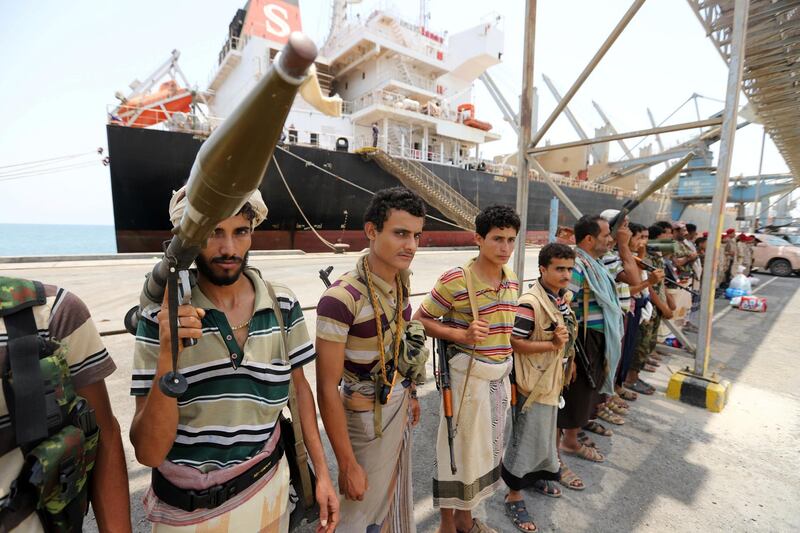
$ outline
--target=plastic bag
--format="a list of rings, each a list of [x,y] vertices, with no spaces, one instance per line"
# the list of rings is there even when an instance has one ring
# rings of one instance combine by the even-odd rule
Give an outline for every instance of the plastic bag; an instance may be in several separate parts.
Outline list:
[[[757,312],[766,312],[767,308],[767,302],[766,298],[762,297],[748,296],[743,296],[740,301],[739,305],[739,309],[748,311]]]
[[[743,266],[739,266],[737,275],[732,279],[729,285],[729,288],[738,291],[742,291],[743,295],[747,295],[751,294],[752,290],[751,284],[748,278],[744,274],[745,270]]]

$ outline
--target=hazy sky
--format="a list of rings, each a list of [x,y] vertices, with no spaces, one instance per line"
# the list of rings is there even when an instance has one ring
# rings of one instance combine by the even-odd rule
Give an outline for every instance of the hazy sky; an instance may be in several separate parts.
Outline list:
[[[0,113],[4,123],[0,133],[0,222],[87,224],[113,224],[113,213],[108,170],[94,150],[105,145],[106,106],[115,102],[114,92],[128,93],[128,84],[135,78],[143,79],[168,58],[173,47],[181,51],[180,65],[192,84],[205,88],[234,11],[244,5],[244,0],[202,0],[73,1],[41,0],[37,2],[0,2],[0,45],[3,73],[0,77]],[[718,101],[724,98],[727,69],[687,3],[682,0],[648,0],[569,106],[589,133],[603,124],[590,102],[598,101],[619,131],[649,128],[646,110],[649,106],[659,123],[695,92]],[[630,4],[630,0],[538,0],[534,76],[539,89],[539,122],[543,122],[556,103],[540,79],[546,72],[564,93]],[[480,23],[483,16],[502,16],[506,36],[504,63],[489,70],[515,108],[520,90],[524,9],[523,0],[494,0],[491,5],[483,0],[429,0],[431,30],[454,33]],[[483,147],[486,156],[515,150],[516,139],[480,82],[476,83],[476,116],[493,123],[504,139]],[[750,125],[736,135],[733,174],[757,174],[762,129]],[[304,29],[320,45],[328,32],[330,0],[300,0]],[[366,1],[350,9],[366,14],[376,8],[391,4],[409,20],[418,21],[418,2]],[[45,175],[34,174],[45,165],[23,175],[12,165],[63,156],[76,156],[56,162],[62,172]],[[563,115],[546,136],[552,142],[565,142],[578,138]],[[787,172],[786,166],[771,141],[767,142],[763,172]],[[721,103],[702,98],[698,103],[702,118],[721,110]],[[687,105],[668,122],[696,120],[694,104]],[[668,145],[690,138],[693,132],[682,132],[663,138]],[[622,155],[614,144],[611,157]]]

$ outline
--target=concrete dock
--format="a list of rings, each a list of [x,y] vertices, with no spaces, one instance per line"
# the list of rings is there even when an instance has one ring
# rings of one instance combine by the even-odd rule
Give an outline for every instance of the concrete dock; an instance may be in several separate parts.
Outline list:
[[[727,302],[718,299],[710,368],[733,383],[730,402],[720,415],[667,399],[664,393],[670,372],[691,364],[691,360],[677,355],[668,357],[656,373],[642,376],[658,388],[656,395],[633,402],[631,413],[611,438],[593,436],[608,459],[600,465],[568,457],[568,463],[584,480],[588,488],[580,493],[564,489],[564,496],[556,500],[531,492],[526,495],[528,508],[541,531],[800,531],[800,517],[792,507],[800,498],[800,401],[796,353],[800,315],[800,279],[762,276],[757,295],[768,297],[768,313],[752,313],[727,309]],[[127,259],[0,264],[0,275],[26,277],[65,287],[85,300],[119,369],[107,381],[114,411],[122,426],[130,478],[134,531],[150,531],[141,506],[142,494],[149,483],[149,470],[137,464],[127,437],[135,402],[128,394],[134,337],[114,332],[122,329],[122,315],[137,302],[144,274],[152,268],[155,258],[131,258]],[[343,255],[322,254],[259,256],[250,260],[267,278],[289,284],[305,306],[314,306],[323,289],[317,270],[333,264],[334,277],[353,267],[358,253]],[[419,391],[424,416],[414,432],[414,490],[417,531],[434,532],[438,526],[438,514],[431,505],[431,477],[439,402],[429,369],[429,382]],[[475,251],[421,251],[413,263],[412,293],[429,291],[438,275],[446,268],[464,263]],[[516,531],[503,512],[503,491],[499,491],[479,507],[475,514],[499,531]],[[535,277],[537,248],[527,250],[527,277]],[[335,483],[336,467],[328,442],[324,439]],[[313,338],[315,314],[311,309],[305,315]],[[85,530],[98,530],[90,514]],[[314,365],[305,371],[314,385]],[[422,297],[413,297],[412,304],[416,307]]]

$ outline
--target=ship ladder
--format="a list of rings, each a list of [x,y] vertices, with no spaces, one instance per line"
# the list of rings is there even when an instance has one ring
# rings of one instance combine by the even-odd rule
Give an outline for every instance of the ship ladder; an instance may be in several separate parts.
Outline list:
[[[418,194],[423,200],[457,225],[465,230],[474,231],[474,222],[479,210],[476,206],[449,185],[432,171],[417,161],[403,158],[394,157],[382,150],[369,147],[369,151],[365,149],[359,151],[369,159],[373,159],[385,171],[394,176],[407,188]]]

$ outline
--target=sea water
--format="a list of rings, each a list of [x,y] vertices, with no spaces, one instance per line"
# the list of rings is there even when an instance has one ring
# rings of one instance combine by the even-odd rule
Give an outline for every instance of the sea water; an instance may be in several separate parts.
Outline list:
[[[114,225],[96,225],[4,224],[0,223],[0,256],[9,256],[13,257],[26,256],[116,253],[116,246]]]

